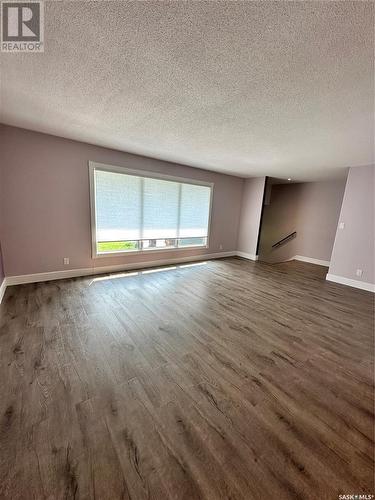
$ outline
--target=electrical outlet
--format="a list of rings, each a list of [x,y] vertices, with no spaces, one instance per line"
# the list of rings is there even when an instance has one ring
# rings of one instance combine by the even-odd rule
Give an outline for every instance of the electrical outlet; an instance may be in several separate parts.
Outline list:
[[[356,272],[356,276],[361,277],[362,277],[363,272],[362,269],[357,269]]]
[[[69,257],[64,257],[63,261],[64,265],[69,265],[70,261]]]
[[[219,246],[220,251],[221,250],[223,249],[223,245],[221,243]]]
[[[339,225],[339,229],[342,230],[345,228],[345,223],[344,222],[340,222]]]

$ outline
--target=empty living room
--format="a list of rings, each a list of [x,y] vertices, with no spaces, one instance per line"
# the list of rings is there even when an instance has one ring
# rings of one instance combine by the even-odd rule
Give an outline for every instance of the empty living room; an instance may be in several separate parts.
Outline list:
[[[371,500],[375,498],[375,405],[374,342],[375,252],[374,51],[375,1],[199,0],[5,0],[0,5],[0,500],[15,500]]]

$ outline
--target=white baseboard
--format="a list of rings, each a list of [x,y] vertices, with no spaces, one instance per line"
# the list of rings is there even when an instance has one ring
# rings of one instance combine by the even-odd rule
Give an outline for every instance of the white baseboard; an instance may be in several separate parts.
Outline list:
[[[330,262],[309,257],[302,256],[298,255],[296,255],[287,260],[286,258],[285,262],[288,261],[296,260],[305,262],[319,265],[329,267]],[[258,259],[258,255],[251,254],[239,251],[237,251],[236,254],[237,256],[250,260],[257,261]]]
[[[6,278],[4,278],[2,284],[0,286],[0,305],[4,296],[7,285]]]
[[[185,257],[165,259],[127,264],[122,264],[118,265],[64,270],[32,274],[13,276],[8,276],[5,280],[7,286],[55,280],[76,277],[124,271],[134,269],[139,269],[162,266],[195,261],[203,261],[227,257],[236,256],[238,252],[233,251],[229,252],[222,252],[211,254],[204,254]]]
[[[326,280],[344,285],[353,287],[375,293],[375,284],[370,283],[352,279],[336,275],[331,274],[327,273]]]
[[[318,265],[329,267],[330,263],[330,261],[327,261],[313,258],[299,255],[295,255],[291,260],[294,260],[301,261]]]
[[[236,254],[238,256],[249,260],[256,261],[258,260],[258,255],[248,253],[239,251],[237,251]]]
[[[238,251],[230,251],[211,254],[199,255],[169,259],[164,259],[139,263],[125,264],[110,266],[74,269],[32,274],[6,277],[0,287],[0,304],[2,300],[7,286],[30,283],[48,281],[76,277],[100,274],[108,274],[114,272],[170,265],[188,262],[209,260],[227,257],[237,256],[254,261],[258,260],[259,256]],[[372,292],[375,292],[375,285],[370,283],[359,281],[327,273],[326,280]],[[299,260],[325,266],[329,265],[329,262],[302,256],[295,256],[293,260]]]

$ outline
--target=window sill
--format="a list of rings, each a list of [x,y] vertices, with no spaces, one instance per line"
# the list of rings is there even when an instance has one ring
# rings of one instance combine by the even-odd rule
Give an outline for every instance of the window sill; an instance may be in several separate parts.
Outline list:
[[[191,250],[200,249],[205,249],[209,248],[208,245],[196,245],[192,246],[179,247],[163,248],[153,248],[141,250],[128,250],[124,251],[104,252],[94,254],[92,258],[106,258],[126,256],[133,255],[138,255],[152,253],[161,253],[173,251]]]

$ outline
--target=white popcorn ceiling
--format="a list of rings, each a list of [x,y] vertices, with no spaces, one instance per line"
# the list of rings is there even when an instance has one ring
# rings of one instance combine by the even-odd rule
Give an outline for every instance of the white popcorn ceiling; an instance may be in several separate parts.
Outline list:
[[[1,122],[33,130],[165,160],[246,177],[265,175],[300,180],[316,180],[343,174],[346,167],[374,163],[374,60],[374,3],[357,1],[298,2],[244,1],[188,1],[105,1],[87,2],[45,1],[45,52],[41,54],[1,54]]]

